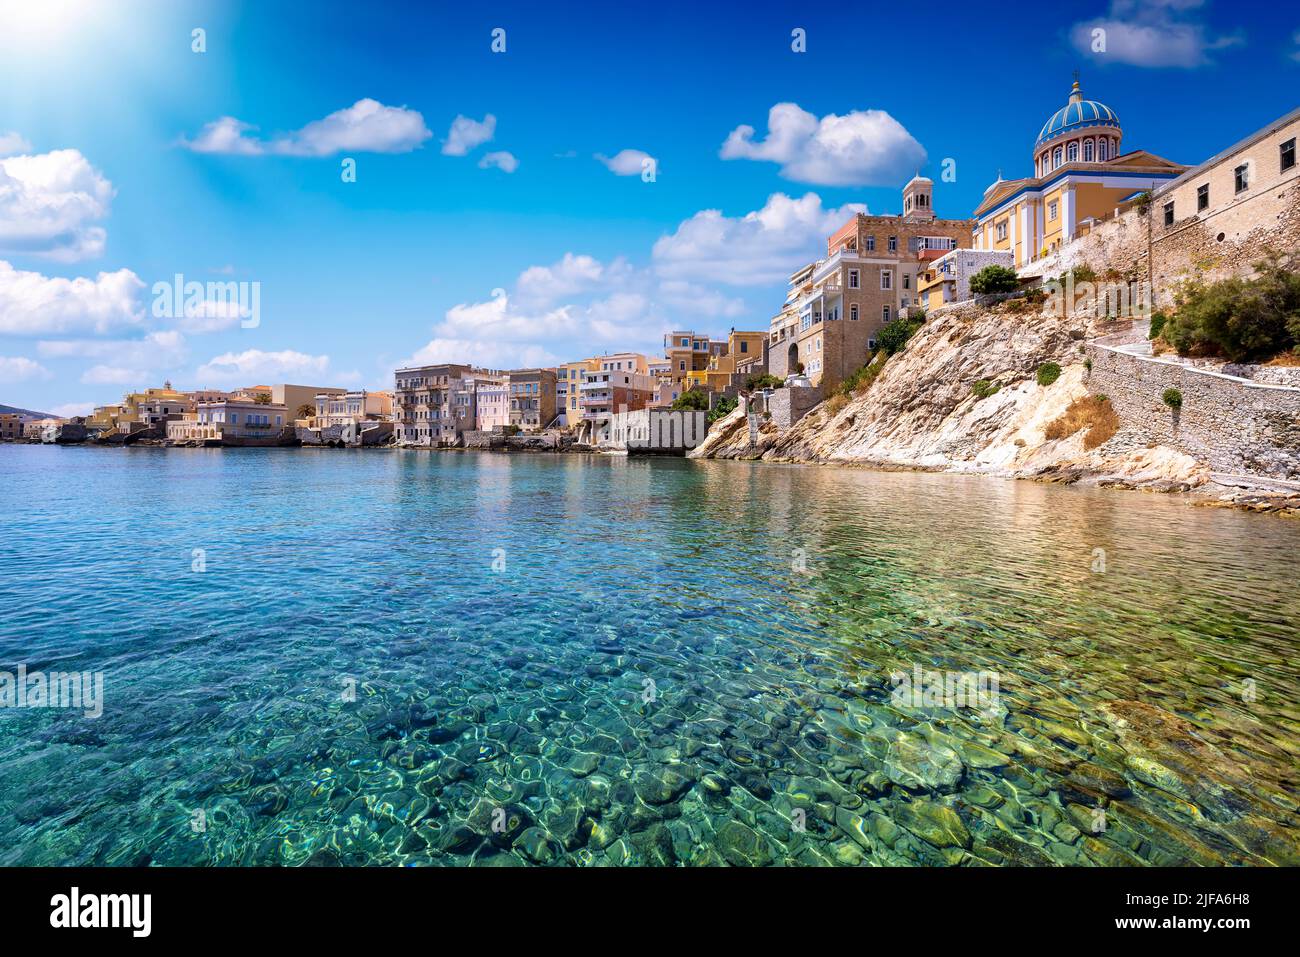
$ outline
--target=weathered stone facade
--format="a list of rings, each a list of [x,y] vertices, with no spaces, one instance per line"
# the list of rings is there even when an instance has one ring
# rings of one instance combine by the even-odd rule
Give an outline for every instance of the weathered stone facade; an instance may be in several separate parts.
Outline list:
[[[1251,381],[1154,357],[1141,357],[1117,350],[1116,342],[1104,338],[1086,346],[1093,366],[1086,382],[1090,392],[1107,396],[1127,429],[1140,429],[1153,442],[1179,450],[1208,465],[1215,472],[1289,480],[1300,479],[1300,388]],[[1181,394],[1182,406],[1176,412],[1163,402],[1164,391],[1173,388]]]

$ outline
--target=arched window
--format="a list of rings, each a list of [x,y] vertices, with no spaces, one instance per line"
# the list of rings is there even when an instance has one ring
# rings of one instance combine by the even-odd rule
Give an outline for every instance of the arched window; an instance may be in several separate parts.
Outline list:
[[[1078,141],[1071,141],[1067,147],[1067,162],[1076,162],[1078,159]]]
[[[1053,169],[1059,168],[1062,164],[1062,148],[1058,145],[1053,151]]]
[[[1084,141],[1083,152],[1083,161],[1090,163],[1094,161],[1094,142],[1091,138]]]
[[[1103,139],[1098,141],[1098,148],[1099,152],[1098,157],[1098,161],[1103,162],[1108,159],[1107,140]]]

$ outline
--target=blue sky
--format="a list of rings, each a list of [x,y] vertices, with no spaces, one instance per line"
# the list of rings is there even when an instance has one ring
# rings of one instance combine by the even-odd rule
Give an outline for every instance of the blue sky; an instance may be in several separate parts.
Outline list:
[[[1120,114],[1126,145],[1194,164],[1299,104],[1300,13],[1278,5],[1161,0],[1076,3],[1015,17],[1003,4],[865,10],[851,18],[799,4],[746,3],[735,13],[710,4],[411,5],[0,0],[0,403],[72,414],[168,378],[180,389],[281,381],[387,388],[397,362],[463,360],[499,367],[548,363],[624,348],[655,350],[665,329],[763,328],[782,302],[784,277],[824,247],[824,235],[863,203],[873,212],[898,212],[900,186],[918,166],[935,179],[939,215],[968,217],[994,175],[1025,176],[1036,131],[1065,100],[1075,68],[1087,94]],[[186,281],[259,283],[257,319],[216,302],[197,303],[189,315],[155,315],[154,284],[180,274]],[[793,29],[806,30],[806,53],[792,51]],[[955,160],[956,181],[939,180],[944,158]],[[493,29],[505,29],[505,53],[492,52]],[[344,182],[344,160],[355,160],[356,182]],[[1094,29],[1105,30],[1106,50],[1093,51]],[[205,52],[194,52],[193,30],[203,29]]]

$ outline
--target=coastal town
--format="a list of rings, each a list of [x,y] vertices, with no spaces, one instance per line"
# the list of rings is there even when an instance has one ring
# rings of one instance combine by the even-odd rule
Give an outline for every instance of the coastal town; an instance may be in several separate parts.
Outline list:
[[[1039,305],[1057,281],[1111,278],[1128,313],[1101,317],[1149,321],[1154,309],[1175,310],[1185,281],[1250,275],[1263,255],[1292,251],[1298,224],[1296,145],[1300,110],[1292,112],[1198,165],[1185,165],[1126,144],[1116,109],[1084,97],[1077,75],[1063,105],[1041,125],[1023,178],[996,178],[970,217],[950,220],[937,214],[934,180],[918,173],[902,186],[898,214],[857,213],[825,239],[825,256],[791,267],[788,294],[766,329],[729,329],[724,335],[687,328],[663,332],[663,353],[603,352],[549,367],[501,370],[454,362],[396,368],[391,389],[374,391],[326,384],[258,383],[228,391],[163,385],[131,392],[83,417],[64,419],[13,409],[0,415],[3,441],[204,447],[338,447],[641,452],[684,455],[702,444],[716,422],[749,423],[748,448],[758,436],[790,429],[816,407],[838,409],[917,328],[972,304],[989,308],[1012,297]],[[1284,364],[1266,369],[1258,386],[1281,388],[1280,401],[1290,401],[1300,379]],[[971,387],[978,399],[998,388],[982,379]],[[1018,307],[1004,321],[1033,322]],[[1188,373],[1205,372],[1204,361],[1184,363]]]

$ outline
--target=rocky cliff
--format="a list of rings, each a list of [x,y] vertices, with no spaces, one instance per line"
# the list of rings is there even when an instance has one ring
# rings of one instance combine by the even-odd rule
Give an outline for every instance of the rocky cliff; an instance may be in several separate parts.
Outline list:
[[[935,311],[901,352],[890,358],[872,384],[843,400],[824,402],[793,427],[784,431],[762,421],[754,444],[743,408],[717,423],[692,456],[855,465],[889,469],[949,470],[1068,482],[1081,481],[1162,491],[1201,490],[1234,499],[1248,493],[1260,507],[1300,507],[1300,500],[1282,501],[1258,488],[1234,491],[1213,485],[1207,463],[1156,441],[1140,426],[1121,422],[1115,435],[1092,450],[1084,449],[1084,431],[1049,440],[1047,426],[1062,417],[1073,401],[1089,395],[1089,375],[1083,345],[1088,340],[1125,331],[1132,323],[1088,316],[1063,317],[1033,310],[1017,312],[1015,302],[987,308],[969,302]],[[1039,366],[1050,361],[1061,365],[1061,376],[1050,385],[1039,385],[1036,376]],[[981,399],[971,389],[979,379],[998,385],[997,391]]]

